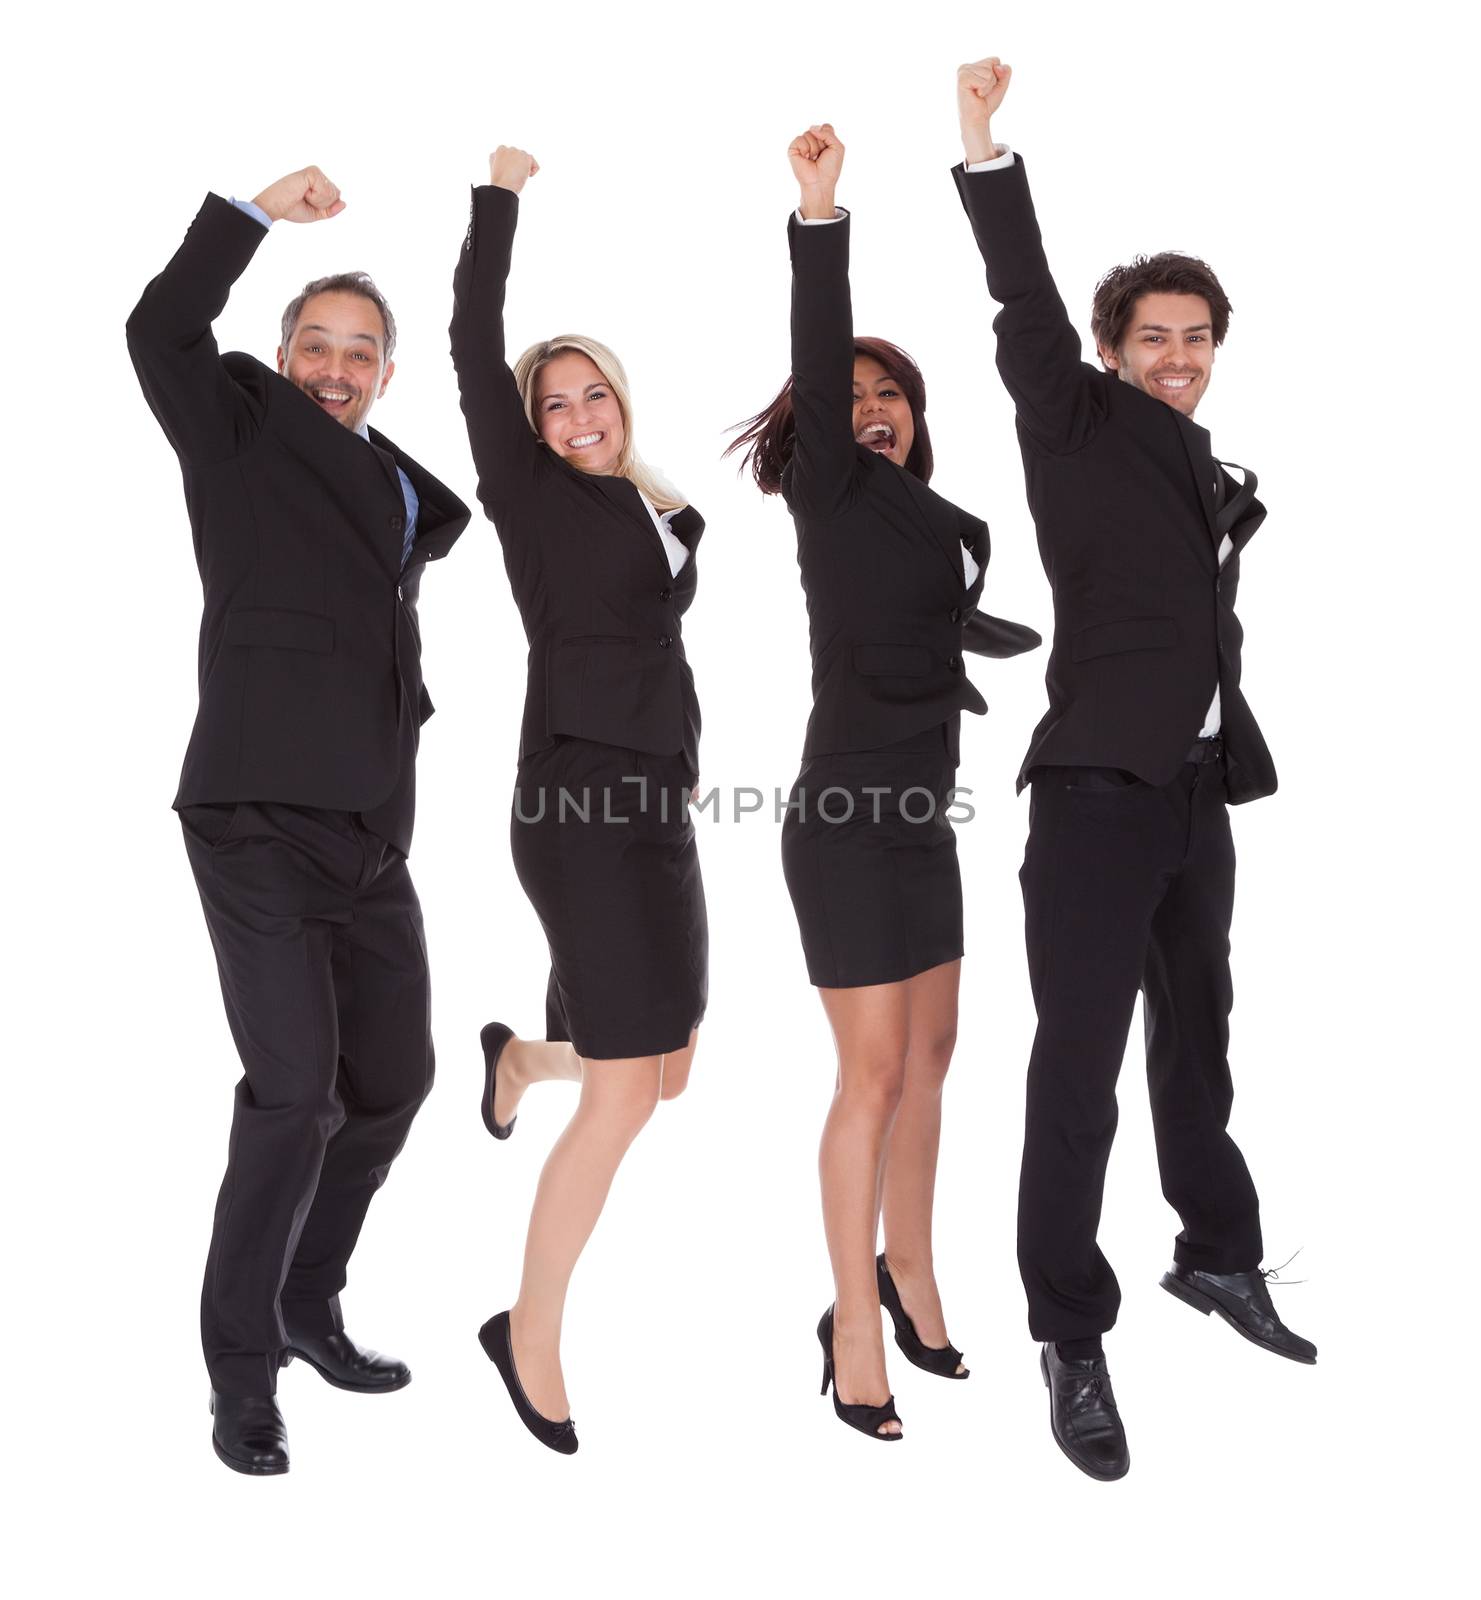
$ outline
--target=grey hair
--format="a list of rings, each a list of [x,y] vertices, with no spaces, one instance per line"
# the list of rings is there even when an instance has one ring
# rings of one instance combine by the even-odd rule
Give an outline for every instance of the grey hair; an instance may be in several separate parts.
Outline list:
[[[298,296],[290,302],[283,312],[281,324],[282,348],[287,351],[305,304],[312,297],[323,293],[338,292],[359,295],[374,304],[381,315],[384,331],[384,358],[389,361],[396,345],[396,324],[389,305],[369,274],[357,270],[328,275],[309,282]]]

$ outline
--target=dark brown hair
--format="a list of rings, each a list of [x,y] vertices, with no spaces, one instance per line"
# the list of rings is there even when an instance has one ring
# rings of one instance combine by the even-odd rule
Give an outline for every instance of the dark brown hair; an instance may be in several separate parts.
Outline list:
[[[1210,308],[1214,346],[1223,344],[1233,307],[1211,268],[1203,260],[1171,251],[1148,256],[1137,256],[1128,264],[1115,267],[1098,282],[1093,296],[1091,328],[1098,349],[1119,350],[1140,296],[1161,293],[1192,295],[1204,297]]]
[[[726,456],[744,450],[743,466],[748,466],[762,493],[773,494],[781,491],[783,472],[792,454],[796,437],[792,398],[793,379],[789,378],[770,404],[738,427],[738,437],[722,452]],[[916,363],[905,351],[883,339],[855,336],[854,354],[876,360],[900,387],[911,409],[915,438],[904,466],[924,483],[929,481],[935,464],[925,416],[926,396],[923,377]]]
[[[285,308],[281,321],[281,342],[285,352],[290,348],[294,332],[307,300],[320,293],[339,292],[355,294],[373,303],[381,315],[385,335],[383,358],[389,361],[394,351],[396,340],[396,324],[388,303],[369,275],[359,271],[332,274],[312,281]]]

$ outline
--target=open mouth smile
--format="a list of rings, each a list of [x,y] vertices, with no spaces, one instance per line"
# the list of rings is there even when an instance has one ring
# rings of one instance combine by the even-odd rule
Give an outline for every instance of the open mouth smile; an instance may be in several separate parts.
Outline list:
[[[896,437],[894,430],[888,423],[876,422],[867,425],[856,434],[856,442],[878,453],[886,453],[895,447]]]
[[[1191,375],[1178,375],[1170,374],[1155,376],[1153,380],[1159,387],[1170,392],[1179,392],[1191,386],[1194,380]]]
[[[570,451],[578,451],[588,449],[604,441],[605,433],[600,431],[578,434],[565,441],[565,450]]]
[[[309,389],[310,396],[324,409],[332,414],[339,414],[353,403],[355,396],[349,389],[335,386],[316,386]]]

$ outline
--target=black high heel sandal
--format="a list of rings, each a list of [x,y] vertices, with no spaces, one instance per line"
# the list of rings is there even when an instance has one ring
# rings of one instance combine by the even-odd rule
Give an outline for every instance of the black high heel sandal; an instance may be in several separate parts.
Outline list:
[[[481,1112],[485,1127],[495,1139],[504,1140],[510,1136],[517,1120],[517,1116],[501,1126],[496,1120],[493,1109],[495,1083],[498,1060],[509,1040],[514,1037],[513,1030],[499,1022],[491,1022],[481,1030],[480,1039],[485,1061],[485,1074]]]
[[[513,1356],[509,1311],[504,1311],[489,1320],[480,1328],[478,1337],[483,1349],[498,1370],[517,1413],[528,1430],[543,1444],[559,1453],[570,1455],[577,1451],[578,1441],[571,1417],[559,1422],[544,1417],[530,1402],[519,1379]]]
[[[829,1305],[816,1330],[824,1353],[824,1370],[821,1394],[826,1395],[832,1385],[834,1410],[839,1419],[854,1428],[880,1440],[893,1442],[902,1438],[904,1433],[883,1433],[878,1430],[887,1422],[900,1422],[892,1394],[882,1406],[841,1403],[834,1378],[833,1351],[833,1306]]]
[[[933,1347],[923,1344],[904,1308],[888,1268],[885,1255],[881,1253],[876,1259],[880,1303],[889,1314],[894,1325],[896,1345],[912,1364],[936,1375],[960,1380],[969,1377],[969,1370],[955,1370],[962,1362],[962,1353],[953,1346]]]

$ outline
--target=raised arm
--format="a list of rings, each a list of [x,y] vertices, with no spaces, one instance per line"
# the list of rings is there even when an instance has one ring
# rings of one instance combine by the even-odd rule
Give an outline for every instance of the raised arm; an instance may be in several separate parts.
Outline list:
[[[472,190],[472,214],[454,275],[454,306],[449,332],[461,400],[478,477],[478,498],[496,524],[510,494],[528,481],[542,461],[542,448],[530,425],[507,356],[503,315],[506,287],[519,208],[519,195],[526,181],[540,169],[532,156],[518,148],[501,146],[489,158],[490,182]]]
[[[1083,362],[1079,335],[1070,321],[1048,268],[1021,158],[1015,156],[1004,165],[976,173],[955,167],[953,175],[985,264],[989,293],[1004,307],[994,321],[999,371],[1016,407],[1020,425],[1044,450],[1059,453],[1075,450],[1089,438],[1101,420],[1100,393],[1093,368]],[[990,122],[1008,89],[1012,69],[994,57],[959,67],[956,99],[967,166],[1007,155],[994,141]]]
[[[146,288],[126,324],[128,348],[146,400],[180,458],[199,464],[232,458],[255,438],[260,421],[255,407],[223,367],[211,325],[225,306],[232,285],[245,269],[267,233],[261,221],[213,193],[207,197],[184,240],[163,271]],[[336,186],[316,167],[306,167],[279,180],[260,193],[253,202],[270,220],[317,221],[336,215],[345,208]]]
[[[785,484],[792,503],[828,511],[843,500],[854,475],[856,456],[852,424],[853,330],[849,274],[849,217],[836,211],[834,195],[845,151],[830,124],[816,125],[794,139],[787,153],[801,190],[801,221],[794,212],[788,223],[793,277],[791,316],[792,389],[795,438]]]

